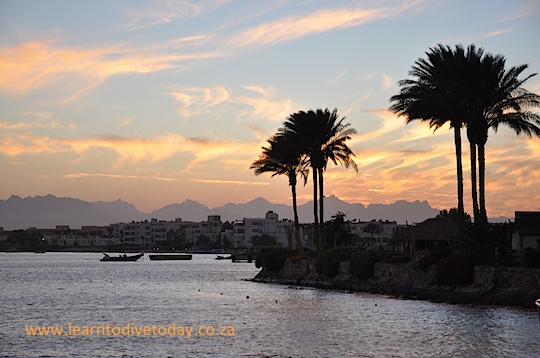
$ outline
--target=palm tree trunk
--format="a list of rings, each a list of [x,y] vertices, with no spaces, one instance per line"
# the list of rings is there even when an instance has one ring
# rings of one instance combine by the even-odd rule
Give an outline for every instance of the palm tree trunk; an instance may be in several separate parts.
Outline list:
[[[471,142],[470,145],[470,150],[471,172],[471,186],[473,206],[473,210],[475,225],[478,225],[480,217],[479,216],[478,198],[477,189],[477,185],[476,162],[476,145]]]
[[[294,235],[295,235],[297,249],[300,255],[303,253],[303,246],[300,238],[299,227],[299,221],[297,209],[297,202],[296,185],[294,182],[291,186],[293,204],[294,222],[295,231]]]
[[[319,167],[318,171],[319,181],[319,209],[320,227],[321,247],[323,250],[326,246],[325,234],[324,223],[324,198],[323,175],[323,169]]]
[[[458,200],[458,211],[459,229],[460,239],[463,235],[464,207],[464,198],[463,177],[462,158],[461,135],[461,128],[457,124],[454,128],[454,135],[456,158],[457,186]]]
[[[313,175],[313,192],[314,197],[313,201],[314,215],[314,230],[316,246],[318,252],[321,252],[322,246],[321,246],[319,226],[318,213],[318,206],[317,208],[318,200],[318,187],[317,183],[318,179],[317,169],[314,167],[312,167]]]
[[[485,144],[483,144],[478,146],[479,178],[479,202],[480,208],[479,210],[480,214],[481,224],[483,228],[487,228],[487,214],[485,204]]]

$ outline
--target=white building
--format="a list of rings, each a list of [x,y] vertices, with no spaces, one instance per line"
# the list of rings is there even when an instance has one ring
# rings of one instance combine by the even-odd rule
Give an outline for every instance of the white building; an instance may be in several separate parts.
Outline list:
[[[362,246],[385,249],[390,248],[392,239],[395,233],[407,227],[406,225],[399,225],[394,221],[373,220],[369,222],[350,222],[351,233],[356,235],[361,239],[360,241]]]
[[[289,247],[290,244],[294,248],[297,246],[294,238],[294,223],[289,220],[285,220],[279,221],[278,215],[272,211],[265,214],[265,218],[244,218],[243,220],[235,221],[233,224],[233,235],[231,241],[233,248],[253,248],[253,237],[265,235],[271,236],[277,238],[277,247]],[[300,228],[300,237],[304,239],[304,236]]]
[[[191,243],[196,243],[199,236],[205,236],[209,238],[213,242],[218,242],[222,243],[222,239],[221,234],[223,224],[222,224],[220,215],[209,215],[207,221],[197,223],[193,223],[189,226],[186,226],[185,232],[186,234],[186,242]]]
[[[80,246],[91,247],[89,246],[105,247],[109,245],[119,244],[120,240],[117,238],[111,238],[96,236],[92,236],[72,234],[64,234],[58,233],[56,234],[44,234],[43,237],[44,241],[49,245],[65,247]]]
[[[194,223],[188,222],[184,222],[178,218],[173,221],[159,221],[156,219],[146,220],[141,222],[121,223],[111,224],[113,238],[120,238],[122,243],[152,247],[158,242],[167,240],[167,233],[170,231],[175,231],[179,230],[183,227],[191,226]]]

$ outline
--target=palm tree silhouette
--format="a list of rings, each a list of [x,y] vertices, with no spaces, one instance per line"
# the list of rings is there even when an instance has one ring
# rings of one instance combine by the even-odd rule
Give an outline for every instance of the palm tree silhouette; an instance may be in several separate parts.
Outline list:
[[[259,175],[265,173],[273,173],[272,177],[279,175],[284,175],[288,177],[291,188],[293,205],[295,232],[295,237],[298,249],[301,254],[302,250],[302,244],[299,232],[299,222],[297,208],[297,195],[296,191],[297,177],[299,174],[304,180],[304,185],[306,184],[309,172],[305,158],[301,154],[299,143],[291,140],[287,136],[277,135],[267,140],[269,147],[262,147],[262,153],[256,161],[249,168],[254,170],[255,175]]]
[[[464,125],[464,109],[458,95],[446,88],[450,86],[452,76],[455,71],[453,67],[458,65],[452,49],[439,45],[426,53],[427,59],[418,58],[409,74],[417,79],[408,79],[399,81],[400,93],[391,97],[390,101],[394,103],[390,107],[391,111],[405,118],[407,124],[416,120],[429,123],[430,127],[435,131],[448,123],[454,131],[454,138],[456,162],[458,206],[457,208],[459,216],[463,218],[464,214],[462,152],[461,141],[461,129]]]
[[[480,227],[487,229],[487,214],[485,204],[485,146],[488,139],[488,129],[493,128],[496,132],[500,124],[510,127],[517,135],[524,133],[531,139],[533,134],[540,137],[540,116],[530,110],[534,108],[540,108],[540,96],[530,92],[522,87],[523,83],[537,74],[532,74],[522,79],[518,78],[529,65],[522,65],[505,69],[506,58],[500,54],[494,55],[489,53],[485,54],[482,48],[476,49],[472,44],[463,55],[467,59],[468,70],[463,78],[468,91],[464,92],[465,96],[463,101],[468,110],[467,127],[467,132],[471,147],[475,145],[478,152],[478,175],[479,211]]]
[[[357,166],[353,159],[354,155],[353,151],[347,146],[346,141],[351,139],[351,135],[355,134],[356,130],[350,127],[350,123],[344,124],[344,118],[339,119],[336,108],[331,112],[327,109],[318,109],[315,111],[311,110],[307,112],[301,111],[290,115],[279,130],[280,135],[288,137],[293,141],[299,143],[301,148],[301,154],[305,155],[312,169],[314,198],[314,220],[315,234],[318,250],[322,250],[325,246],[324,239],[324,233],[320,226],[319,222],[324,223],[324,186],[323,173],[326,169],[328,161],[332,161],[336,165],[344,165],[347,169],[350,165],[358,172]]]
[[[487,215],[485,207],[485,147],[490,126],[496,130],[499,124],[509,125],[517,134],[524,133],[530,137],[535,134],[540,136],[539,116],[529,110],[540,105],[540,97],[521,88],[522,84],[535,74],[529,76],[522,80],[517,78],[528,66],[524,65],[505,70],[505,58],[501,55],[484,54],[484,50],[471,45],[466,49],[461,45],[457,45],[454,49],[440,44],[428,52],[428,60],[420,59],[416,61],[410,74],[418,78],[414,80],[404,80],[399,82],[401,93],[390,98],[394,104],[389,108],[395,113],[406,116],[408,122],[417,119],[428,122],[435,130],[448,121],[454,129],[458,183],[458,211],[463,218],[463,192],[461,160],[461,146],[460,129],[464,124],[467,129],[467,135],[470,145],[471,169],[471,190],[475,223],[482,227],[487,227]],[[478,156],[478,175],[475,169]]]

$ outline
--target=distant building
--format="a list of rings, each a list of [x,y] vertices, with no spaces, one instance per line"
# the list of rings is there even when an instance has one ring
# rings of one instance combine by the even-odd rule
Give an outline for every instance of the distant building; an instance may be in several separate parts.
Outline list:
[[[223,224],[222,224],[220,215],[209,215],[206,221],[195,223],[193,223],[185,228],[186,238],[186,242],[195,244],[200,236],[205,236],[209,238],[212,242],[220,242],[222,247],[222,238],[221,233]]]
[[[147,220],[139,222],[121,223],[111,224],[112,236],[117,239],[120,239],[121,243],[123,243],[145,247],[153,247],[158,242],[167,240],[167,234],[170,230],[174,232],[184,227],[188,227],[193,225],[195,223],[189,222],[185,222],[178,218],[173,221],[159,221],[156,219]]]
[[[265,218],[245,218],[242,220],[235,221],[233,224],[233,234],[231,242],[233,248],[253,248],[253,237],[265,235],[271,236],[276,238],[278,247],[287,247],[291,246],[295,249],[297,245],[294,238],[294,223],[285,219],[280,221],[277,214],[272,211],[266,213]],[[301,227],[300,229],[300,238],[304,238]]]
[[[391,249],[392,244],[392,240],[397,232],[399,232],[407,228],[409,226],[399,224],[395,221],[372,220],[368,222],[351,222],[350,225],[351,233],[360,238],[360,245],[368,248],[387,249]]]

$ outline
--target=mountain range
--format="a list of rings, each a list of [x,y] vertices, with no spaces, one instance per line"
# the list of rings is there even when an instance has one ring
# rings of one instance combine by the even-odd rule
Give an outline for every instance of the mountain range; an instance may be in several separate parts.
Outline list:
[[[278,214],[280,219],[293,219],[293,213],[292,206],[281,204],[274,204],[261,197],[242,204],[229,203],[220,207],[210,208],[200,203],[188,199],[180,204],[171,204],[149,213],[144,213],[137,210],[135,206],[119,199],[111,202],[88,202],[73,198],[61,198],[51,195],[22,198],[13,194],[8,200],[0,200],[0,226],[5,230],[26,229],[30,227],[45,228],[53,228],[58,225],[69,225],[73,230],[84,226],[106,226],[112,223],[137,221],[154,219],[163,220],[173,220],[180,217],[183,221],[191,221],[198,222],[207,220],[208,215],[220,215],[223,222],[258,217],[263,218],[268,211],[272,211]],[[347,203],[333,195],[325,198],[325,221],[338,212],[344,212],[348,220],[356,219],[360,221],[381,220],[395,221],[400,224],[421,222],[438,214],[439,210],[430,206],[427,201],[397,201],[392,204],[371,204],[367,206],[360,203]],[[313,222],[313,200],[297,207],[300,223],[308,223]]]

